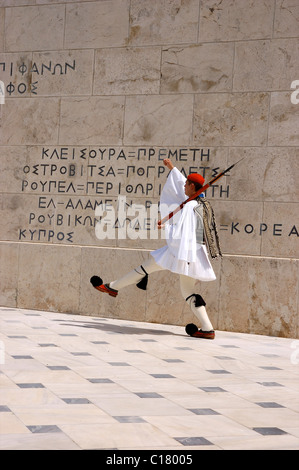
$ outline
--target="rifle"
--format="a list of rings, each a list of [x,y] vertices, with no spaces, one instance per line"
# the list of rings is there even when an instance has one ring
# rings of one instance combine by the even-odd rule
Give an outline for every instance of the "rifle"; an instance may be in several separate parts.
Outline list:
[[[199,190],[193,195],[191,196],[186,200],[181,203],[177,208],[162,219],[158,221],[158,226],[160,226],[170,219],[178,212],[182,209],[184,205],[192,200],[196,199],[200,194],[207,190],[210,186],[227,173],[236,165],[242,160],[246,157],[244,157],[238,161],[225,170],[223,171],[207,183]]]

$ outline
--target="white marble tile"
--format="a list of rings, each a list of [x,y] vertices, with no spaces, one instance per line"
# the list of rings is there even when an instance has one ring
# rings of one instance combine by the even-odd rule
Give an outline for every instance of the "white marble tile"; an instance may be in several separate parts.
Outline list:
[[[215,341],[193,339],[186,336],[182,327],[124,320],[113,318],[103,318],[1,307],[0,311],[1,339],[5,347],[5,363],[1,365],[0,384],[1,442],[0,449],[42,448],[79,448],[83,449],[102,448],[137,449],[141,448],[180,449],[220,449],[238,448],[289,449],[298,447],[298,379],[297,366],[291,362],[292,339],[216,331]],[[25,350],[30,359],[17,359]],[[70,370],[58,370],[57,366],[66,367]],[[56,346],[39,346],[55,342]]]

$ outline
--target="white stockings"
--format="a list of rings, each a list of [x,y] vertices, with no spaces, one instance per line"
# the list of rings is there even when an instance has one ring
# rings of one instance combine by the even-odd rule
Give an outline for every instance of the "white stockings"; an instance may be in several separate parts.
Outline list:
[[[180,275],[180,286],[182,295],[189,305],[192,311],[199,321],[201,329],[204,331],[210,331],[214,329],[210,321],[202,298],[198,296],[202,300],[201,305],[197,306],[198,302],[196,302],[195,287],[196,279],[184,275]],[[130,285],[139,283],[138,282],[146,275],[140,266],[119,279],[109,283],[109,284],[112,289],[119,290]],[[163,270],[164,269],[157,264],[151,255],[149,259],[142,263],[142,265],[147,274],[151,274],[157,271]]]

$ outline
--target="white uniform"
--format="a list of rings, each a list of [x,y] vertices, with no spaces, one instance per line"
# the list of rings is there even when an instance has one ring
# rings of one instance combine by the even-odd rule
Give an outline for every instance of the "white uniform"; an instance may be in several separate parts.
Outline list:
[[[197,203],[196,201],[190,201],[168,222],[165,229],[166,233],[167,244],[163,247],[152,252],[150,258],[144,262],[141,266],[128,273],[121,278],[109,283],[109,285],[112,289],[119,290],[129,285],[138,283],[144,276],[144,270],[149,274],[166,269],[180,275],[180,285],[182,296],[189,304],[193,312],[200,322],[203,331],[212,331],[213,327],[210,321],[205,308],[205,303],[198,306],[194,300],[195,286],[196,280],[207,281],[211,281],[217,279],[209,260],[205,244],[196,243],[196,225],[198,222],[198,217],[193,210]],[[175,167],[170,173],[161,194],[160,207],[162,218],[177,207],[186,197],[184,190],[184,186],[186,179]]]
[[[215,273],[209,260],[207,250],[204,244],[197,243],[196,236],[196,228],[199,221],[198,217],[194,211],[194,207],[198,204],[195,199],[182,206],[184,208],[176,214],[166,223],[165,232],[167,244],[163,247],[152,252],[151,253],[158,265],[167,270],[203,281],[212,281],[216,279]],[[184,190],[186,179],[175,167],[170,173],[162,191],[160,202],[160,208],[162,219],[178,206],[186,197]]]

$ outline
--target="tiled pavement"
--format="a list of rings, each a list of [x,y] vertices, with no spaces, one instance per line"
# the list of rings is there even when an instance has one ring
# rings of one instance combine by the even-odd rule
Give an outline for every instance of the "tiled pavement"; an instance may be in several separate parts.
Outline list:
[[[0,449],[148,449],[165,450],[268,449],[299,449],[299,340],[288,339],[217,331],[215,341],[187,337],[182,327],[47,312],[0,308],[0,426]]]

